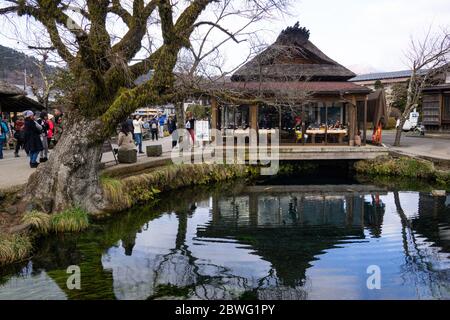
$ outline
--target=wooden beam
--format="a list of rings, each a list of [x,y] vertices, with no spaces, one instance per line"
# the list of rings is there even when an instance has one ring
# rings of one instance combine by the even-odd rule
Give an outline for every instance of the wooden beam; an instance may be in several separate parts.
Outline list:
[[[364,102],[364,111],[363,128],[363,145],[365,146],[367,143],[367,115],[368,109],[367,111],[368,105],[368,99],[367,96]]]
[[[216,98],[212,98],[211,101],[211,129],[217,129],[218,109],[218,105],[217,100]]]
[[[325,145],[328,145],[328,105],[325,101],[324,105],[325,103]]]

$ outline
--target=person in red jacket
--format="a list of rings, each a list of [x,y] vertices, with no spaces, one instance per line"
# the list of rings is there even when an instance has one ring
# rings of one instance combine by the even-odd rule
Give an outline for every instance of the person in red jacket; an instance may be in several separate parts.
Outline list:
[[[49,115],[48,128],[47,132],[47,136],[48,146],[50,146],[54,136],[55,130],[54,121],[53,123],[54,117],[54,116],[50,114]]]

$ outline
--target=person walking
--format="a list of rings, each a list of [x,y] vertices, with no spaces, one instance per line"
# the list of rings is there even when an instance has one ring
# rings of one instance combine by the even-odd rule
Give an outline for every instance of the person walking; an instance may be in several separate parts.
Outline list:
[[[168,131],[171,136],[172,134],[172,148],[173,148],[177,145],[178,141],[178,135],[176,118],[172,115],[169,115],[168,121],[167,123],[168,127]]]
[[[156,137],[156,141],[158,141],[158,130],[159,122],[156,116],[150,121],[151,138],[154,142]]]
[[[25,148],[30,158],[30,168],[37,168],[39,164],[37,161],[40,152],[44,149],[41,137],[43,128],[40,124],[35,121],[35,117],[32,111],[24,111],[25,120],[25,124],[24,128],[25,132]]]
[[[48,114],[46,111],[42,111],[37,122],[42,128],[41,137],[43,149],[40,154],[40,163],[42,163],[48,161],[48,149],[49,151],[48,145],[47,134],[49,129],[48,120]]]
[[[164,127],[166,119],[166,115],[164,115],[161,113],[160,112],[158,116],[159,128],[158,127],[159,134],[159,138],[164,138]]]
[[[19,157],[19,152],[21,148],[24,148],[24,144],[25,140],[24,136],[25,132],[25,123],[24,118],[25,117],[21,116],[15,121],[14,128],[14,137],[16,141],[15,149],[14,153],[15,157]]]
[[[2,114],[0,112],[0,159],[3,159],[3,148],[6,141],[8,141],[8,137],[9,133],[8,125],[4,122]]]
[[[195,120],[192,113],[188,111],[186,114],[186,118],[187,120],[185,126],[189,133],[191,137],[193,146],[195,143]]]
[[[140,116],[135,116],[134,121],[133,119],[134,138],[136,146],[138,146],[139,154],[143,154],[144,153],[142,150],[142,138],[143,122]]]

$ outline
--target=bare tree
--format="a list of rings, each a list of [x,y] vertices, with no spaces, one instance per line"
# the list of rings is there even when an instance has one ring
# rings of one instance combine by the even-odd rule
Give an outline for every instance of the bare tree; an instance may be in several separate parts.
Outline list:
[[[208,11],[225,0],[194,0],[179,2],[162,0],[5,0],[0,7],[0,15],[10,22],[17,22],[20,17],[27,17],[38,23],[45,31],[51,45],[65,62],[75,79],[65,122],[64,133],[49,161],[42,165],[30,178],[25,191],[24,201],[46,211],[56,212],[73,205],[79,205],[92,212],[102,211],[105,205],[98,179],[99,163],[103,141],[114,133],[117,125],[138,108],[150,104],[160,104],[179,101],[179,92],[174,89],[175,77],[173,72],[181,49],[191,47],[191,35],[202,26],[211,24],[199,24],[199,19],[212,13]],[[288,0],[234,0],[233,4],[237,14],[243,12],[238,18],[248,19],[254,16],[269,17],[273,12],[284,8]],[[150,81],[137,86],[133,83],[137,78],[153,69],[153,76]],[[142,43],[147,38],[154,39],[154,49],[142,50]],[[228,29],[216,23],[215,28],[223,32]],[[118,33],[111,32],[122,26]],[[133,64],[138,57],[139,62]],[[228,37],[233,33],[228,31]]]
[[[433,82],[435,76],[439,71],[439,69],[448,63],[450,56],[450,35],[448,30],[443,29],[440,33],[432,34],[431,27],[423,40],[417,40],[411,39],[410,49],[406,54],[406,58],[409,62],[411,73],[408,84],[406,105],[397,128],[394,146],[400,146],[401,136],[403,127],[412,110],[419,106],[422,89]]]

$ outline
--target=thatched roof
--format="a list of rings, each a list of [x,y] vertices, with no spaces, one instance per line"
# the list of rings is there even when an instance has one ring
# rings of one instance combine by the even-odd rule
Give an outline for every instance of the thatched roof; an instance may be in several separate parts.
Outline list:
[[[21,95],[25,95],[25,92],[17,87],[6,82],[2,80],[0,80],[0,95],[7,96]]]
[[[356,76],[353,72],[349,70],[327,56],[309,41],[309,31],[304,28],[300,28],[297,22],[297,24],[282,31],[276,42],[238,70],[232,77],[232,81],[287,81],[291,80],[326,81],[346,81]]]
[[[309,92],[315,94],[322,95],[333,94],[331,95],[352,94],[368,94],[373,91],[366,87],[360,86],[351,82],[345,82],[305,81],[294,81],[280,82],[272,81],[258,82],[252,81],[250,82],[237,82],[223,83],[221,88],[228,89],[235,89],[241,92],[254,93],[260,91],[268,92],[287,93]]]
[[[26,110],[43,110],[44,107],[38,102],[34,100],[27,97],[25,92],[15,86],[8,83],[4,81],[0,80],[0,112],[22,112]]]

